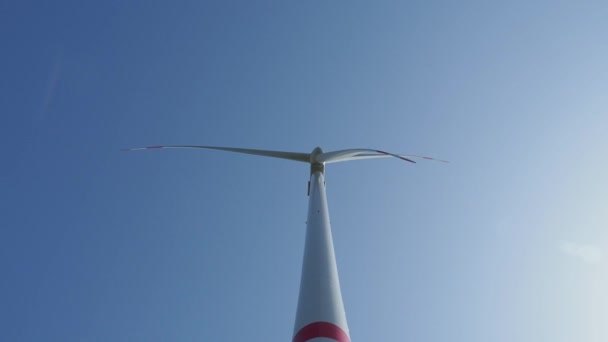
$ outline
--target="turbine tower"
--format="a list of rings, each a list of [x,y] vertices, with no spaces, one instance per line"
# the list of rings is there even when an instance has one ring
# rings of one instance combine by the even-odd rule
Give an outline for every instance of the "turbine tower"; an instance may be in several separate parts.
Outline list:
[[[325,152],[319,147],[315,148],[311,153],[302,153],[210,146],[155,146],[126,149],[133,150],[176,148],[209,149],[285,159],[302,162],[310,163],[310,179],[308,185],[309,202],[304,253],[298,302],[292,342],[350,342],[350,336],[341,293],[330,223],[325,187],[325,164],[344,161],[388,157],[394,157],[408,162],[415,163],[414,158],[420,158],[432,160],[445,161],[428,157],[412,155],[400,155],[372,149],[353,149]]]

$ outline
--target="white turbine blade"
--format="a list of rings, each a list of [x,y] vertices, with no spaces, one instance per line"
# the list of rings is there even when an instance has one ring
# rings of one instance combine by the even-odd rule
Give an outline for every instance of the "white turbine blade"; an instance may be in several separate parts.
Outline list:
[[[390,157],[389,155],[377,154],[364,153],[360,153],[350,157],[346,157],[349,159],[341,159],[338,161],[357,160],[366,159],[383,158]],[[426,156],[414,155],[409,155],[399,154],[400,157],[409,158],[419,159],[423,159],[441,162],[445,163],[449,163],[449,161],[430,157]]]
[[[317,160],[321,162],[328,163],[372,158],[393,157],[407,161],[412,163],[416,163],[416,162],[404,156],[383,151],[379,150],[369,149],[350,149],[346,150],[342,150],[323,153],[321,155],[317,156]]]
[[[306,153],[288,152],[277,151],[261,150],[252,149],[234,148],[229,147],[207,146],[181,145],[173,145],[171,146],[154,146],[134,148],[123,149],[123,151],[128,151],[152,149],[168,149],[172,148],[176,149],[180,148],[185,149],[201,149],[216,150],[240,153],[261,156],[278,158],[310,163],[310,154]]]

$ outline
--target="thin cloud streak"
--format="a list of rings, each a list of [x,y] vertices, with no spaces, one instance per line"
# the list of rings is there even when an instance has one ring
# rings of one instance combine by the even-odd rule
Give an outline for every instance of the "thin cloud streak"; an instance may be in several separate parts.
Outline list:
[[[577,243],[569,241],[561,241],[559,244],[559,249],[564,253],[568,255],[590,264],[596,264],[602,262],[603,258],[603,253],[602,249],[597,246],[589,244],[585,244]]]
[[[37,120],[41,120],[45,117],[53,98],[58,82],[60,74],[63,54],[60,51],[56,56],[48,80],[42,103],[41,108],[36,118]]]

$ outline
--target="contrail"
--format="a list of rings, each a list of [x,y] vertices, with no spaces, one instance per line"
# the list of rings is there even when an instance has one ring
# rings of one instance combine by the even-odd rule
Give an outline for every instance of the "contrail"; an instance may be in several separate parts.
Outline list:
[[[51,103],[53,99],[54,95],[60,77],[63,55],[64,54],[60,51],[56,56],[48,78],[47,84],[45,90],[43,100],[40,109],[38,113],[35,117],[35,121],[38,122],[42,121],[46,116]]]

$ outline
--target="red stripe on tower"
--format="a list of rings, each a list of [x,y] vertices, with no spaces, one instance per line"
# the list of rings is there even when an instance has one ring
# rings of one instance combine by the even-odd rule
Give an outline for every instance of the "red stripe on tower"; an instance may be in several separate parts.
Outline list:
[[[350,338],[341,328],[334,324],[327,322],[315,322],[305,326],[301,329],[298,332],[293,338],[293,342],[305,342],[315,338],[329,338],[333,339],[338,342],[350,342]]]

